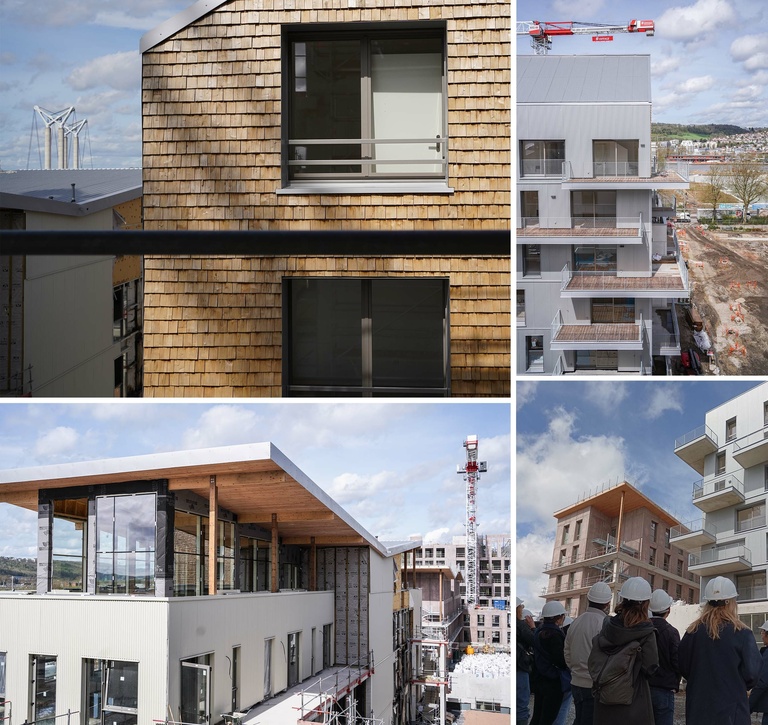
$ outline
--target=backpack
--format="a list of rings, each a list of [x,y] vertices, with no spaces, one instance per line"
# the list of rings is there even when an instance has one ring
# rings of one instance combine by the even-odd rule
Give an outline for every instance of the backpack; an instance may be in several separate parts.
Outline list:
[[[640,662],[639,655],[642,649],[641,642],[634,640],[622,646],[609,647],[606,651],[601,648],[599,633],[594,640],[588,661],[589,674],[593,682],[592,690],[594,698],[602,704],[609,705],[628,705],[632,703],[634,695],[634,688]]]

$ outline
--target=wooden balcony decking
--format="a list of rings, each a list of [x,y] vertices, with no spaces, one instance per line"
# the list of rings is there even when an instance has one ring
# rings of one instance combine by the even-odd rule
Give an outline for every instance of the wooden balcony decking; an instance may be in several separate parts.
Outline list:
[[[653,174],[648,177],[644,177],[628,175],[614,176],[574,177],[567,178],[567,182],[588,183],[605,183],[618,184],[659,182],[666,183],[688,183],[688,180],[676,171],[670,171]]]
[[[567,285],[563,289],[568,291],[583,290],[637,291],[646,290],[684,290],[685,286],[676,263],[653,264],[651,277],[619,277],[615,273],[591,274],[587,271],[582,271],[573,274]]]
[[[639,328],[637,323],[595,323],[588,325],[562,325],[553,341],[562,343],[569,342],[631,342],[639,340]]]
[[[585,227],[581,226],[569,228],[562,228],[531,226],[516,229],[517,236],[534,238],[539,237],[601,237],[612,238],[616,237],[625,238],[634,238],[639,236],[638,229],[624,228]]]

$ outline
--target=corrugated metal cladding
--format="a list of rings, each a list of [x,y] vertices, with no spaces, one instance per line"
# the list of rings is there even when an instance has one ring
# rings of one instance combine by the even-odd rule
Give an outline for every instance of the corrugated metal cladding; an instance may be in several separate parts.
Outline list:
[[[539,56],[517,56],[517,103],[572,103],[651,102],[650,55],[562,56],[553,55]]]
[[[367,548],[353,547],[322,548],[318,552],[318,589],[331,590],[335,592],[335,647],[337,664],[350,664],[365,658],[369,649],[369,607],[370,577],[369,562],[370,552]]]

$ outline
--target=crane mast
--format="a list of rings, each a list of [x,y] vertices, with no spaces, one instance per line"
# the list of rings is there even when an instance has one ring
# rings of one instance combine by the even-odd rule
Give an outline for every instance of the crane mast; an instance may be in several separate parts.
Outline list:
[[[480,472],[487,472],[487,462],[478,462],[478,437],[470,434],[464,442],[464,447],[466,451],[466,464],[457,466],[457,473],[463,474],[466,482],[466,594],[467,606],[476,606],[478,599],[478,575],[477,542],[476,499],[476,488]]]
[[[653,20],[639,20],[633,19],[629,23],[616,24],[587,23],[575,21],[563,21],[559,22],[545,21],[516,21],[516,35],[521,36],[526,35],[531,38],[531,43],[535,53],[539,55],[546,55],[552,44],[552,37],[564,35],[591,35],[593,41],[610,41],[614,39],[612,33],[643,33],[649,37],[655,35],[655,25]]]

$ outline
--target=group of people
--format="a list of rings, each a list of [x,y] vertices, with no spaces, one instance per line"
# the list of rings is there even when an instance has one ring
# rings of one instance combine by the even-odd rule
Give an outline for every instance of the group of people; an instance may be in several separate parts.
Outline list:
[[[687,628],[681,640],[677,629],[667,622],[673,600],[663,589],[652,591],[648,582],[640,577],[629,578],[621,588],[613,617],[608,615],[613,594],[608,584],[599,581],[588,590],[588,609],[566,626],[566,612],[561,602],[546,602],[538,624],[524,607],[524,602],[517,598],[517,725],[564,725],[573,702],[576,717],[569,725],[673,725],[676,692],[680,689],[681,677],[686,679],[686,725],[750,725],[750,712],[763,713],[762,725],[768,725],[768,620],[760,627],[764,646],[759,652],[751,629],[737,617],[737,589],[730,579],[718,575],[706,584],[701,615]],[[533,713],[529,708],[533,693]]]

